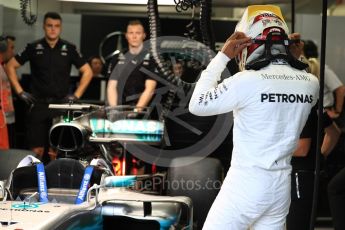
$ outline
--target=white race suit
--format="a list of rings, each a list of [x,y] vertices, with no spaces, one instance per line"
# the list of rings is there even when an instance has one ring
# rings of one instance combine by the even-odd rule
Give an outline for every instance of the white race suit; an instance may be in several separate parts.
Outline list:
[[[283,230],[290,203],[290,177],[291,167],[290,162],[292,154],[295,149],[302,129],[305,124],[311,109],[316,103],[318,98],[319,84],[317,78],[303,70],[297,70],[282,60],[275,61],[258,71],[248,70],[240,72],[218,84],[221,75],[229,59],[224,53],[219,52],[202,73],[197,83],[189,105],[190,113],[201,116],[209,116],[233,111],[234,120],[233,137],[233,149],[231,166],[220,191],[209,212],[203,229],[228,230],[245,230],[249,229],[262,230]]]

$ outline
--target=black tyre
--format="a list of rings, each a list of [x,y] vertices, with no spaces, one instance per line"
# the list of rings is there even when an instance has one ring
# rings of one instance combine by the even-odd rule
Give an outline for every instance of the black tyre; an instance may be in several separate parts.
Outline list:
[[[202,158],[198,161],[194,160],[195,163],[185,166],[178,167],[178,165],[183,165],[183,162],[188,162],[192,158],[200,158],[198,157],[181,157],[173,160],[171,164],[173,167],[168,168],[167,186],[166,184],[167,191],[167,195],[176,196],[186,196],[191,198],[193,202],[193,220],[195,229],[201,229],[206,218],[209,210],[220,189],[223,178],[223,171],[222,166],[219,160],[214,158]]]

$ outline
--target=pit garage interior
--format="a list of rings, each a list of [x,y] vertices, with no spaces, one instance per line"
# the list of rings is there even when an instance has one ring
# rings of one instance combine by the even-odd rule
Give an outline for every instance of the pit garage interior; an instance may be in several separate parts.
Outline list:
[[[117,229],[200,229],[212,202],[219,190],[222,180],[231,164],[232,142],[232,128],[223,126],[224,122],[232,124],[232,114],[207,117],[197,117],[188,112],[188,100],[191,96],[174,97],[168,109],[173,114],[166,117],[163,124],[168,137],[164,136],[165,143],[137,150],[134,143],[133,152],[152,152],[146,156],[149,162],[164,153],[170,154],[169,163],[165,162],[153,170],[168,171],[168,175],[159,175],[152,180],[139,176],[141,181],[149,183],[156,180],[164,183],[173,177],[183,179],[185,175],[191,180],[200,180],[204,183],[208,178],[199,175],[207,172],[216,187],[209,190],[210,200],[206,202],[208,194],[205,190],[198,195],[198,184],[193,184],[191,189],[172,189],[167,192],[161,183],[151,191],[145,191],[150,195],[163,191],[162,197],[171,196],[189,196],[194,205],[194,218],[199,219],[199,223],[194,223],[192,228],[187,228],[190,217],[189,201],[181,198],[172,201],[175,206],[165,205],[172,200],[160,199],[157,204],[150,203],[152,198],[137,196],[143,202],[139,205],[135,204],[135,195],[125,202],[117,200],[117,209],[113,209],[112,202],[106,199],[104,205],[114,212],[119,209],[131,209],[130,214],[124,218],[103,217],[103,229],[110,229],[117,224]],[[15,53],[22,51],[27,43],[44,37],[42,26],[44,14],[51,11],[59,13],[63,20],[61,37],[76,45],[83,57],[87,59],[95,55],[101,57],[103,64],[102,77],[93,78],[84,94],[77,102],[85,105],[94,105],[100,108],[106,105],[108,79],[106,69],[114,54],[127,48],[125,35],[127,22],[138,19],[143,23],[147,35],[145,44],[149,46],[151,37],[147,1],[135,1],[129,0],[120,2],[95,0],[0,0],[0,34],[15,36]],[[227,38],[232,34],[246,7],[255,4],[274,4],[280,7],[290,30],[302,34],[302,39],[314,41],[321,49],[322,39],[322,24],[323,0],[305,0],[257,0],[212,0],[210,22],[213,54],[220,50]],[[171,38],[191,38],[202,44],[206,41],[203,39],[199,21],[200,8],[198,0],[189,0],[196,4],[194,13],[191,7],[177,11],[177,2],[190,2],[186,0],[158,1],[160,36]],[[327,0],[327,24],[325,62],[337,75],[345,84],[345,47],[344,43],[345,29],[345,0]],[[314,222],[315,230],[334,230],[327,195],[327,184],[345,165],[345,135],[342,133],[336,146],[327,158],[321,158],[316,215]],[[26,127],[25,113],[28,108],[13,92],[13,100],[15,112],[15,135],[10,150],[0,150],[0,163],[3,167],[0,180],[6,181],[24,155],[31,154],[25,139]],[[60,224],[58,229],[97,229],[99,213],[107,212],[106,207],[103,211],[98,207],[89,212],[74,213],[66,223]],[[93,151],[100,155],[112,148],[127,152],[116,143],[102,145],[96,142],[84,144],[82,149],[64,153],[64,157],[84,161]],[[181,223],[175,228],[163,228],[162,219],[158,228],[155,219],[136,219],[131,217],[139,208],[143,208],[143,215],[148,216],[162,212],[166,215],[180,215]],[[28,63],[16,71],[24,90],[30,91],[30,67]],[[191,63],[183,80],[189,83],[195,82],[202,67],[196,67]],[[0,229],[9,229],[16,224],[15,212],[12,204],[10,219],[0,217]],[[73,66],[70,76],[70,91],[76,90],[80,80],[79,71]],[[34,175],[36,170],[30,169],[17,174],[19,179],[29,184],[38,182],[28,182],[29,178],[22,174]],[[63,169],[58,165],[46,169],[47,179],[53,178],[55,174],[50,172]],[[37,16],[37,20],[30,25],[24,22],[23,14]],[[230,60],[228,67],[231,74],[235,74],[238,70],[235,60]],[[174,161],[174,153],[179,157],[186,157],[194,166],[190,167],[179,160]],[[62,191],[57,189],[50,192],[68,203],[70,198],[61,195]],[[159,102],[169,99],[168,90],[163,90]],[[181,51],[176,51],[173,59],[183,59],[185,54]],[[195,160],[192,153],[197,152],[197,157],[212,159],[204,162]],[[169,171],[169,164],[180,164],[182,168]],[[89,220],[77,227],[73,227],[80,219]],[[86,106],[81,109],[83,113],[95,108]],[[75,137],[66,135],[64,140],[68,142]],[[33,225],[27,228],[15,228],[18,229],[40,229]],[[33,191],[29,190],[24,194],[32,196]],[[161,82],[161,90],[168,86]],[[27,8],[23,9],[23,3],[27,3]],[[90,180],[97,180],[97,175]],[[44,159],[46,164],[50,159]],[[5,188],[5,182],[0,185]],[[63,215],[61,210],[57,215]],[[3,210],[8,208],[4,205]]]

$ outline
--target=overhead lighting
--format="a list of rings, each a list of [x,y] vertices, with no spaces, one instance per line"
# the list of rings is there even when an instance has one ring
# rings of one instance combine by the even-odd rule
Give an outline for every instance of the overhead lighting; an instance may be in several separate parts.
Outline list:
[[[94,3],[102,3],[119,4],[125,4],[142,5],[147,5],[148,0],[61,0],[59,1],[72,2],[77,2]],[[175,5],[174,0],[159,0],[157,1],[158,5]]]

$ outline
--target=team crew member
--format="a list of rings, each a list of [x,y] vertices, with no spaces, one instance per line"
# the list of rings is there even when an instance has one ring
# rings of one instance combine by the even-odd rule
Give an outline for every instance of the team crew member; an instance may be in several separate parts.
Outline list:
[[[146,36],[142,23],[139,20],[129,21],[127,28],[126,35],[125,34],[128,44],[129,52],[120,53],[118,57],[114,60],[110,66],[114,66],[114,62],[116,65],[111,72],[107,88],[107,95],[109,106],[124,105],[134,105],[138,107],[143,107],[147,106],[151,100],[157,84],[155,80],[151,79],[148,75],[142,72],[139,68],[143,67],[153,72],[153,63],[148,50],[144,49],[143,42]]]
[[[9,142],[7,124],[6,113],[11,105],[12,109],[13,109],[12,101],[9,101],[8,94],[8,90],[11,91],[10,85],[8,85],[7,75],[6,74],[4,70],[3,64],[8,60],[7,57],[6,53],[8,48],[8,41],[6,37],[4,36],[0,36],[0,149],[8,149],[9,147]]]
[[[345,212],[345,205],[344,207],[345,201],[345,167],[339,171],[330,181],[328,185],[328,194],[329,204],[332,217],[333,226],[335,230],[343,230],[345,227],[345,218],[344,220]]]
[[[2,106],[5,113],[6,122],[8,131],[9,143],[10,148],[14,148],[15,146],[15,114],[13,101],[11,85],[6,73],[2,79],[2,100],[3,98]],[[15,55],[15,42],[16,38],[13,36],[8,35],[4,38],[6,38],[7,49],[5,53],[4,54],[4,62],[2,63],[5,68],[7,62]]]
[[[91,68],[93,75],[93,77],[99,77],[103,78],[103,66],[104,66],[102,61],[100,57],[98,56],[93,56],[89,58],[88,62]]]
[[[60,38],[62,20],[59,14],[52,12],[47,12],[44,17],[44,22],[43,26],[45,37],[28,44],[24,50],[9,61],[7,68],[9,78],[16,92],[22,100],[24,100],[30,107],[27,118],[27,136],[29,146],[41,159],[44,153],[44,148],[48,146],[48,132],[52,123],[52,118],[56,116],[57,112],[48,109],[48,105],[51,103],[71,102],[76,100],[81,97],[92,77],[92,72],[89,66],[79,53],[74,45]],[[31,93],[25,92],[19,82],[15,70],[28,61],[29,61],[31,70]],[[78,68],[82,75],[80,83],[78,87],[72,95],[69,95],[69,84],[71,68],[72,64]]]
[[[328,65],[325,65],[325,70],[324,100],[324,107],[331,118],[335,119],[339,117],[343,110],[345,93],[345,87],[339,78],[332,69],[330,69]],[[313,59],[317,59],[314,61],[318,62],[317,57],[318,59],[318,49],[315,43],[309,39],[304,42],[304,55],[308,60],[313,61]],[[343,120],[339,125],[344,126]]]
[[[317,133],[317,111],[315,106],[310,114],[307,122],[300,136],[298,146],[293,155],[291,162],[292,167],[291,194],[291,202],[287,218],[286,229],[289,230],[302,230],[309,229],[313,198],[314,186],[314,176],[316,151],[317,143],[316,145]],[[321,149],[321,153],[326,156],[329,154],[336,144],[339,138],[340,132],[334,123],[325,112],[323,115],[323,124],[325,133]]]
[[[291,167],[290,162],[292,153],[296,147],[299,136],[305,124],[311,109],[317,101],[319,86],[317,78],[303,70],[306,66],[291,56],[288,50],[287,39],[288,29],[278,6],[263,5],[265,6],[249,6],[246,10],[234,33],[226,42],[221,50],[202,73],[192,96],[189,107],[190,111],[195,115],[204,116],[214,115],[233,111],[234,118],[233,139],[233,149],[231,166],[220,191],[210,210],[204,225],[204,229],[256,229],[283,230],[290,203],[290,179]],[[240,68],[242,71],[218,84],[221,75],[229,60],[239,55]]]
[[[128,23],[127,30],[125,35],[128,43],[128,52],[120,53],[118,57],[114,58],[108,68],[108,73],[111,72],[109,79],[107,89],[107,97],[109,106],[128,105],[136,106],[138,111],[142,107],[148,106],[152,98],[157,82],[141,71],[141,67],[154,72],[153,64],[153,60],[150,58],[149,51],[145,49],[143,43],[146,36],[142,23],[136,19]],[[135,162],[132,167],[132,174],[144,174],[145,166],[143,161],[134,158],[131,162]]]
[[[287,217],[286,230],[302,230],[309,229],[312,207],[314,187],[314,175],[317,146],[316,139],[317,141],[317,105],[313,107],[306,124],[300,136],[300,139],[291,161],[292,168],[291,179],[291,202],[288,216]],[[321,152],[325,157],[333,150],[340,136],[340,131],[335,124],[325,111],[323,115],[324,136],[321,148]],[[302,58],[309,66],[309,72],[319,78],[319,66],[318,62],[315,58],[311,59],[305,59],[303,55],[303,47],[304,43],[300,41],[299,46],[295,45],[295,57]],[[297,40],[301,38],[295,34],[294,35]]]

